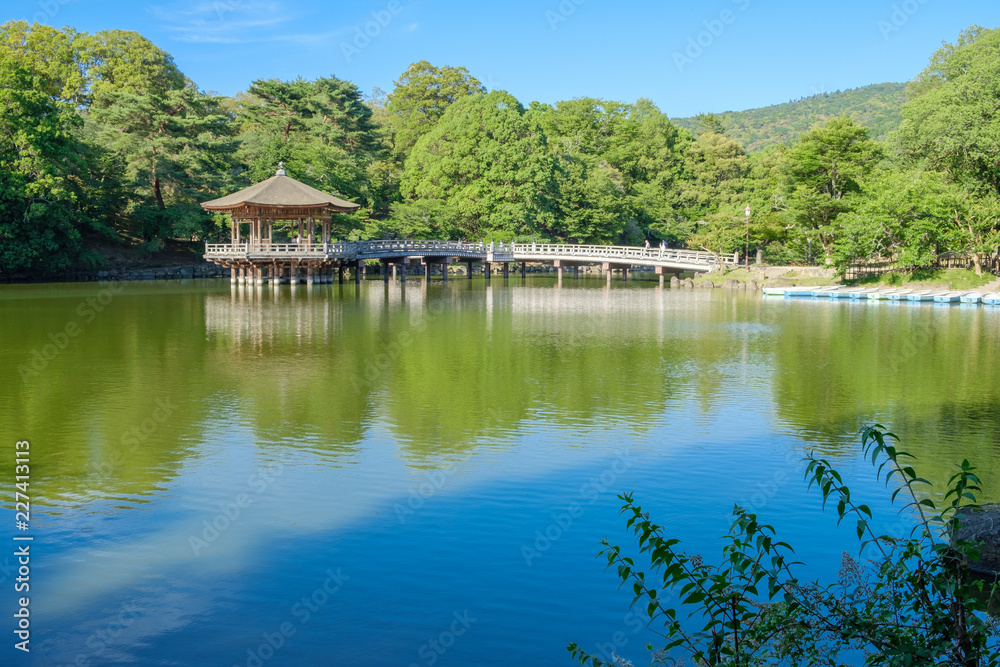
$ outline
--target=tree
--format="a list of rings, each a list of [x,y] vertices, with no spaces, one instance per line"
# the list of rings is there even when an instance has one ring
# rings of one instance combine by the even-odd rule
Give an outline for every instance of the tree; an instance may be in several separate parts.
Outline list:
[[[39,90],[54,100],[68,102],[77,107],[84,105],[88,99],[87,91],[89,87],[89,67],[85,52],[91,39],[86,33],[79,33],[71,28],[61,30],[37,24],[30,26],[24,21],[11,21],[0,25],[0,59],[14,61],[22,69],[36,76]]]
[[[46,93],[44,81],[19,66],[13,60],[1,59],[0,64],[0,273],[34,270],[47,272],[66,268],[80,256],[83,219],[76,204],[82,193],[77,185],[81,173],[85,170],[80,158],[81,148],[73,133],[80,120],[67,106],[54,103]]]
[[[288,174],[319,189],[368,205],[369,211],[374,201],[369,189],[368,168],[384,154],[378,129],[372,121],[372,109],[364,103],[359,90],[354,84],[332,77],[308,81],[298,79],[287,82],[274,79],[254,81],[249,90],[249,96],[244,99],[237,119],[241,126],[239,156],[247,167],[247,175],[254,182],[273,176],[279,161],[285,161]]]
[[[837,266],[846,267],[858,259],[878,254],[895,258],[901,264],[908,266],[927,266],[933,263],[941,249],[948,246],[950,240],[961,235],[961,230],[954,228],[953,220],[965,218],[961,190],[950,183],[944,174],[914,169],[904,171],[884,169],[873,173],[862,182],[861,192],[853,210],[841,216],[842,233],[836,244]]]
[[[786,153],[783,168],[784,180],[782,188],[786,207],[785,214],[788,224],[804,237],[817,239],[823,248],[828,264],[833,262],[834,244],[839,234],[838,216],[850,209],[853,197],[860,189],[859,181],[872,169],[881,152],[879,145],[868,138],[867,130],[845,116],[830,120],[826,125],[814,128]]]
[[[469,95],[484,95],[486,88],[463,67],[437,67],[423,60],[409,66],[396,82],[388,104],[390,122],[394,135],[394,153],[398,156],[408,155],[419,139],[435,125],[450,105]]]
[[[406,163],[400,190],[405,200],[437,200],[448,205],[458,215],[457,232],[465,238],[480,238],[489,234],[504,238],[533,234],[551,234],[555,223],[555,187],[554,162],[548,154],[540,128],[526,117],[524,109],[514,97],[503,91],[495,91],[483,96],[467,96],[450,106],[435,126],[416,143]]]
[[[122,161],[125,177],[130,180],[131,199],[129,213],[134,222],[133,231],[144,240],[158,246],[157,239],[207,234],[212,218],[197,204],[217,194],[230,167],[230,158],[235,148],[232,138],[233,128],[220,107],[218,98],[199,92],[192,86],[177,90],[134,92],[132,84],[124,90],[111,90],[106,88],[96,95],[90,114],[102,143]]]
[[[908,156],[915,160],[927,162],[931,168],[946,172],[952,181],[961,185],[967,192],[969,215],[957,224],[963,231],[963,245],[975,261],[977,273],[981,274],[983,255],[996,251],[1000,243],[1000,209],[995,205],[1000,193],[1000,61],[1000,31],[973,26],[962,33],[955,44],[946,44],[934,54],[929,65],[907,89],[911,100],[903,107],[903,119],[898,136],[899,142]]]

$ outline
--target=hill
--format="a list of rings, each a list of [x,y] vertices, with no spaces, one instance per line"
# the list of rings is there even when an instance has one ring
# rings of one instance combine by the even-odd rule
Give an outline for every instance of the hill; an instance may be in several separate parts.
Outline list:
[[[902,104],[906,101],[905,92],[906,83],[881,83],[850,90],[824,93],[781,104],[755,109],[715,114],[725,129],[726,135],[742,143],[747,151],[757,151],[773,145],[790,144],[801,134],[816,124],[832,117],[845,114],[870,129],[871,138],[883,139],[900,125]],[[671,119],[677,125],[697,134],[705,130],[697,117]]]

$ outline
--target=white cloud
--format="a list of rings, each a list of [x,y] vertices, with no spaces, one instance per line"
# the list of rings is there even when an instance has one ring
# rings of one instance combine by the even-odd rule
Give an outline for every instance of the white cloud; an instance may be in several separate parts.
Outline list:
[[[328,33],[280,33],[279,27],[297,18],[294,13],[279,2],[244,0],[207,0],[194,5],[152,5],[148,11],[164,24],[179,41],[202,43],[239,44],[276,42],[315,43],[326,41],[336,36],[339,31]]]

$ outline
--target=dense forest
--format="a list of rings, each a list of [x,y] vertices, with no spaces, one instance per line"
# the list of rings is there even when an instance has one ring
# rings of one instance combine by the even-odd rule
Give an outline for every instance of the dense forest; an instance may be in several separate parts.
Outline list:
[[[672,119],[673,123],[694,133],[700,132],[704,127],[707,116],[716,118],[717,125],[726,135],[742,144],[747,151],[758,151],[772,146],[793,143],[816,124],[840,116],[846,116],[867,128],[871,138],[881,141],[888,140],[890,133],[898,129],[902,119],[902,108],[906,100],[906,83],[882,83],[844,91],[826,92],[786,103],[748,110]]]
[[[747,152],[745,134],[725,116],[702,115],[693,131],[678,125],[646,98],[632,103],[586,98],[525,106],[506,91],[488,91],[466,68],[416,62],[400,75],[392,91],[364,95],[355,84],[332,76],[309,81],[256,80],[233,98],[205,92],[180,71],[171,56],[137,33],[112,29],[94,34],[10,21],[0,29],[0,275],[101,266],[106,256],[98,250],[117,245],[154,256],[166,243],[227,238],[225,218],[208,214],[198,204],[271,176],[281,160],[291,176],[362,205],[361,211],[335,219],[336,235],[347,238],[401,238],[530,239],[607,244],[640,244],[644,239],[717,252],[743,251],[748,227],[752,252],[760,248],[769,262],[824,262],[841,266],[876,254],[918,267],[949,251],[972,255],[977,265],[1000,248],[1000,30],[971,27],[932,55],[927,68],[907,85],[897,127],[887,132],[887,116],[870,128],[851,117],[861,103],[848,96],[838,116],[789,119],[797,135],[790,143]],[[899,92],[888,88],[877,97],[889,112]]]

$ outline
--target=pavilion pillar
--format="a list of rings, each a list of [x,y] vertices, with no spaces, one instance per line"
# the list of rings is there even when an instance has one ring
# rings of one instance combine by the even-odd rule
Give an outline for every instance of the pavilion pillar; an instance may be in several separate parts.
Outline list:
[[[264,285],[264,278],[265,272],[264,268],[260,266],[256,266],[255,269],[256,276],[255,277],[255,281],[256,285]]]
[[[308,285],[314,284],[315,280],[315,268],[311,265],[307,267],[307,274],[306,281]]]
[[[235,284],[239,282],[239,269],[234,266],[230,267],[231,280],[231,284]]]
[[[290,277],[289,281],[290,285],[299,285],[299,266],[293,263],[290,267]]]

